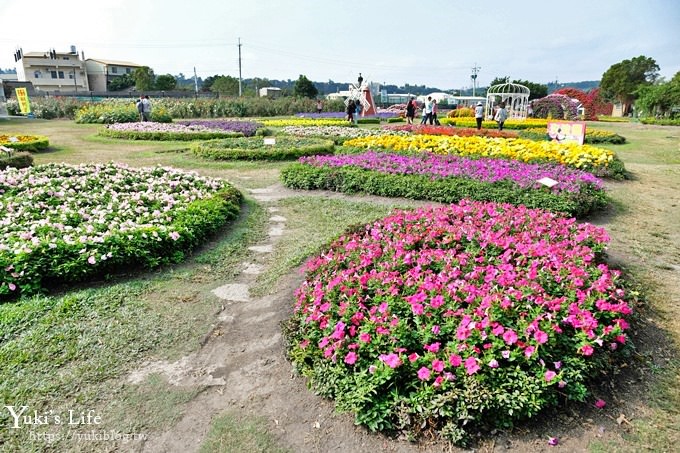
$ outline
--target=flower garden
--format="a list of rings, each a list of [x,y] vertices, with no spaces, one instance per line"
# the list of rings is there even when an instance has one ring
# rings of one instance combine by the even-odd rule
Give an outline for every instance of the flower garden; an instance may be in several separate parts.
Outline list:
[[[51,164],[19,170],[10,168],[0,173],[0,283],[0,299],[12,298],[22,294],[33,294],[56,284],[83,281],[128,268],[154,268],[164,264],[179,262],[194,248],[239,213],[240,193],[224,181],[162,167],[135,169],[111,163],[73,166],[64,164]]]
[[[290,322],[290,358],[318,394],[335,399],[338,410],[353,412],[357,422],[373,430],[392,429],[420,432],[433,429],[454,442],[464,444],[475,431],[492,427],[504,429],[566,399],[585,400],[587,379],[599,371],[608,353],[626,343],[627,316],[632,312],[617,271],[610,270],[600,257],[608,239],[604,230],[557,214],[505,204],[462,201],[458,204],[400,212],[348,232],[307,263],[307,278],[296,292],[295,314]]]
[[[284,186],[297,190],[323,190],[432,201],[446,205],[396,212],[367,224],[352,227],[307,261],[305,280],[295,293],[295,312],[284,327],[290,360],[317,394],[334,399],[338,410],[353,413],[356,423],[374,430],[406,431],[416,435],[431,432],[464,446],[480,431],[507,429],[551,406],[589,399],[589,381],[608,365],[611,355],[628,343],[627,330],[634,303],[618,271],[610,269],[603,258],[609,237],[603,229],[576,220],[606,207],[609,201],[602,178],[623,178],[626,169],[611,149],[545,141],[545,119],[505,125],[517,131],[497,131],[495,122],[478,131],[472,118],[456,117],[441,120],[454,126],[401,125],[373,128],[357,127],[330,113],[283,119],[171,121],[161,108],[156,122],[133,121],[127,103],[105,107],[87,106],[78,111],[75,121],[105,123],[97,134],[113,139],[190,141],[189,153],[206,160],[293,160],[278,173]],[[112,163],[79,165],[55,164],[0,171],[0,301],[42,293],[58,285],[93,280],[128,269],[150,269],[181,261],[206,239],[239,216],[242,194],[226,181],[166,167],[139,168]],[[46,137],[0,135],[0,145],[30,148],[30,143],[49,143]],[[620,135],[587,129],[591,143],[624,143]]]

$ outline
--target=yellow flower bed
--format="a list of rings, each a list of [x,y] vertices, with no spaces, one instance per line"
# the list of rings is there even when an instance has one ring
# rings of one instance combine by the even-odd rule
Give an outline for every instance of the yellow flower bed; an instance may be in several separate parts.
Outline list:
[[[524,120],[509,119],[504,124],[504,129],[525,129],[537,127],[541,127],[546,128],[548,120],[541,118],[528,118]],[[470,118],[465,117],[461,118],[448,118],[442,120],[442,124],[451,124],[460,127],[476,127],[476,122],[475,118]],[[496,121],[488,120],[484,120],[481,127],[490,129],[499,127]]]
[[[15,150],[30,151],[36,151],[44,149],[49,146],[49,140],[46,136],[11,134],[0,134],[0,146],[11,148]]]
[[[322,119],[302,118],[291,118],[289,119],[278,119],[262,120],[261,123],[268,127],[306,126],[343,126],[352,127],[353,125],[347,121],[341,118]]]
[[[609,150],[588,145],[519,139],[492,138],[475,136],[467,137],[432,135],[394,136],[372,136],[353,139],[345,142],[345,146],[364,148],[380,148],[401,151],[427,151],[443,155],[453,154],[462,156],[504,158],[526,162],[545,161],[552,161],[580,169],[591,170],[608,166],[615,157],[615,153]]]

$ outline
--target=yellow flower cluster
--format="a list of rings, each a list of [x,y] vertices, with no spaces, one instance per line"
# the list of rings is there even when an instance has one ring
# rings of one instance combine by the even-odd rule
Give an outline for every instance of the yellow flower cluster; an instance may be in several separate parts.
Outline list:
[[[504,128],[509,129],[525,129],[537,127],[542,127],[546,128],[548,120],[541,118],[528,118],[524,120],[509,119],[504,124]],[[454,124],[458,127],[476,127],[476,122],[475,118],[454,118],[450,119],[447,119],[447,124]],[[484,120],[481,127],[488,128],[497,128],[498,124],[494,121],[488,120]]]
[[[478,157],[506,158],[526,162],[549,161],[556,162],[576,168],[587,170],[608,166],[613,159],[615,155],[612,151],[588,145],[581,145],[570,143],[560,143],[545,141],[535,141],[523,139],[510,139],[473,136],[467,137],[432,135],[392,136],[385,135],[356,138],[345,142],[344,146],[364,148],[380,148],[401,151],[423,152],[428,151],[436,154]]]
[[[349,122],[341,118],[322,119],[300,118],[290,118],[288,119],[278,119],[262,120],[261,123],[268,127],[306,126],[352,126]]]
[[[42,137],[27,135],[8,135],[0,134],[0,145],[10,145],[13,143],[27,143],[35,141],[41,139]]]

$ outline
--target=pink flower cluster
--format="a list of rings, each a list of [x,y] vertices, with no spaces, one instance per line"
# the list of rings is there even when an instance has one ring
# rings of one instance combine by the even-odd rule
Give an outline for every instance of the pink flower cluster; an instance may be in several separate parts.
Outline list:
[[[536,380],[548,387],[562,388],[568,384],[569,369],[567,356],[587,360],[599,350],[606,351],[626,341],[627,317],[632,311],[619,282],[619,273],[598,261],[608,239],[604,229],[550,212],[505,204],[462,201],[457,204],[395,213],[334,241],[327,250],[307,263],[307,279],[296,292],[295,311],[304,333],[299,349],[335,362],[342,361],[349,367],[374,373],[382,367],[412,375],[414,380],[442,388],[464,378],[520,366],[530,370]]]

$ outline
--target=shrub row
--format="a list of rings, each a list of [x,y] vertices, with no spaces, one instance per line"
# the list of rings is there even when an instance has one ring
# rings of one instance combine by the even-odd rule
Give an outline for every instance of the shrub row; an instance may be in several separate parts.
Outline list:
[[[579,193],[568,192],[556,193],[547,188],[522,188],[508,180],[498,181],[491,183],[463,177],[451,177],[436,179],[428,175],[416,175],[390,174],[353,167],[320,167],[299,163],[293,163],[282,170],[280,176],[284,185],[292,189],[313,190],[328,190],[346,193],[364,193],[387,197],[397,197],[451,203],[464,199],[500,202],[526,206],[532,208],[540,208],[555,212],[564,212],[574,216],[583,216],[607,205],[607,197],[603,191],[593,186],[583,186]]]
[[[643,118],[639,120],[642,124],[653,125],[674,126],[680,126],[680,119],[665,119],[647,118]]]
[[[89,104],[82,107],[76,112],[75,117],[76,123],[87,124],[91,123],[100,124],[128,123],[140,121],[140,114],[135,106],[134,102],[126,101],[125,103],[117,102],[106,102]],[[166,109],[155,104],[151,114],[151,122],[167,123],[172,121],[172,118]]]
[[[610,144],[624,144],[626,141],[625,137],[611,132],[594,129],[586,129],[586,135],[585,133],[584,143],[589,144],[609,143]],[[539,128],[533,128],[520,131],[519,135],[521,138],[525,138],[533,140],[551,140],[545,129]]]
[[[334,150],[334,141],[308,137],[304,138],[277,136],[272,140],[276,140],[274,145],[265,144],[262,137],[247,137],[206,141],[192,144],[191,151],[198,156],[215,160],[283,160],[294,159],[304,156],[319,154],[332,154]]]

